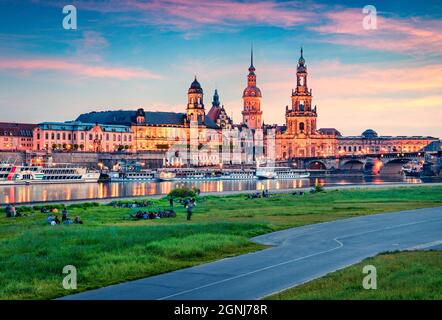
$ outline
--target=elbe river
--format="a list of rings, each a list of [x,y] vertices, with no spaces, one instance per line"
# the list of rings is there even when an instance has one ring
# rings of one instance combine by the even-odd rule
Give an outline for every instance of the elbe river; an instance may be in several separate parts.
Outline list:
[[[92,183],[54,184],[17,185],[13,186],[0,186],[0,204],[14,203],[21,204],[81,200],[89,201],[90,200],[133,197],[156,195],[165,195],[175,188],[186,186],[199,188],[202,193],[209,192],[244,191],[269,189],[271,190],[305,188],[312,186],[318,183],[325,186],[352,185],[377,184],[399,183],[410,184],[423,183],[418,179],[410,179],[399,176],[372,177],[354,176],[347,176],[343,177],[335,176],[330,176],[325,178],[316,178],[312,177],[308,179],[298,180],[239,180],[181,181],[158,182],[154,181],[134,182]]]

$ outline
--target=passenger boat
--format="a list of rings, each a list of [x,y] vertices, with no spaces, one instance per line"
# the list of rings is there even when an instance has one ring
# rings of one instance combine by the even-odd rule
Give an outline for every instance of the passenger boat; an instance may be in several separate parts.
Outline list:
[[[100,176],[100,173],[96,171],[92,171],[84,167],[80,167],[67,165],[52,165],[48,166],[28,165],[19,166],[7,164],[2,164],[0,167],[0,184],[5,185],[25,184],[56,183],[82,183],[97,182]]]
[[[309,177],[310,173],[304,170],[299,170],[293,169],[286,167],[258,167],[256,170],[256,177],[259,179],[305,179]]]
[[[77,182],[86,183],[92,183],[97,182],[101,174],[97,171],[90,170],[85,167],[80,167],[69,165],[53,165],[45,167],[37,166],[24,166],[20,168],[20,174],[17,178],[17,180],[22,180],[26,183],[73,183]]]
[[[176,176],[176,172],[161,170],[156,172],[155,177],[158,181],[174,181],[178,180]]]
[[[19,167],[9,163],[3,162],[1,163],[0,164],[0,185],[4,185],[15,184],[15,182],[17,174],[17,170]]]
[[[224,171],[221,177],[219,177],[223,180],[251,180],[256,178],[255,176],[255,172],[252,170],[243,170],[237,169],[239,170],[234,170]]]
[[[277,178],[277,175],[274,167],[258,167],[256,170],[255,174],[258,179],[273,179]]]
[[[144,181],[150,181],[155,179],[155,172],[150,170],[142,170],[138,171],[118,172],[108,172],[109,180],[112,182],[117,182]]]
[[[275,170],[276,175],[277,175],[276,179],[305,179],[310,177],[310,173],[304,170],[300,170],[288,168],[280,167],[276,167]]]

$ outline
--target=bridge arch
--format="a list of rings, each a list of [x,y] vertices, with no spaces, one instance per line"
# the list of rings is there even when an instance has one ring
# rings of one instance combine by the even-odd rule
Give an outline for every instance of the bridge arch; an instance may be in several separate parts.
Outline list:
[[[401,170],[404,165],[414,160],[410,158],[396,158],[398,159],[393,159],[389,161],[385,161],[383,165],[380,170],[380,173],[384,175],[392,175],[401,174],[402,170]]]
[[[320,160],[312,160],[314,161],[310,161],[307,165],[307,169],[316,170],[325,170],[327,169],[327,165],[322,161]]]
[[[350,160],[344,161],[341,165],[341,170],[352,171],[361,171],[365,168],[364,167],[365,164],[363,160],[356,159],[352,159]]]

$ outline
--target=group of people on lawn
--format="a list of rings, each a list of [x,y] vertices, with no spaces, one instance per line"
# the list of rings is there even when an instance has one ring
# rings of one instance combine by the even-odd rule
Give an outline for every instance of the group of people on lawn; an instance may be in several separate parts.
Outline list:
[[[68,213],[66,208],[62,210],[62,215],[61,222],[57,214],[58,213],[58,209],[57,208],[53,208],[49,213],[47,220],[47,221],[49,225],[70,224],[83,224],[83,222],[78,215],[73,220],[68,217]]]
[[[58,212],[59,212],[57,208],[48,209],[46,208],[42,208],[40,213],[45,213],[49,214],[47,220],[48,225],[71,224],[83,224],[83,222],[78,215],[73,220],[68,217],[68,212],[66,208],[62,210],[61,221],[58,216]],[[7,218],[15,217],[19,217],[26,216],[26,214],[21,213],[17,210],[13,204],[8,204],[5,209],[5,213]]]

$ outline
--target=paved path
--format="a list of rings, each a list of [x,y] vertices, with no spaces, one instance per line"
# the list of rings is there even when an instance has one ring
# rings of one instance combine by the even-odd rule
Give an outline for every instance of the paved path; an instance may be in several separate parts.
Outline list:
[[[442,243],[442,207],[437,207],[353,218],[289,229],[260,236],[252,240],[272,247],[261,251],[222,260],[165,274],[102,288],[66,297],[65,299],[241,299],[258,299],[282,290],[322,276],[328,273],[358,262],[365,258],[385,251],[394,250],[440,248]]]

